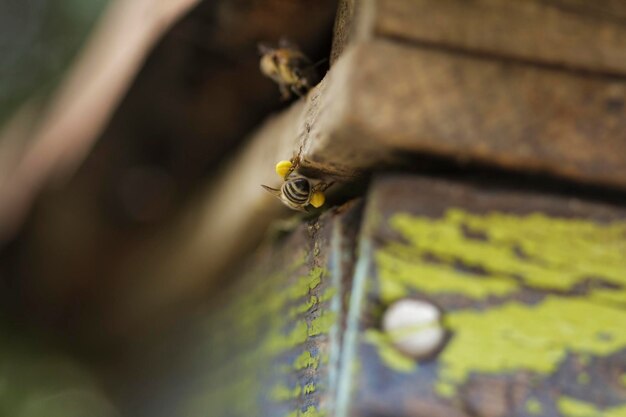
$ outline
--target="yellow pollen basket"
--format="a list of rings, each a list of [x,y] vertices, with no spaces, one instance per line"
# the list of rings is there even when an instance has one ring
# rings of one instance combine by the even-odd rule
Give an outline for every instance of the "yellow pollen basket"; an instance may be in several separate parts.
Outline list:
[[[309,202],[313,207],[318,208],[322,206],[325,202],[325,196],[322,192],[318,191],[312,194]]]
[[[276,172],[280,177],[284,179],[290,172],[293,166],[292,162],[287,160],[283,160],[283,161],[278,162],[275,167]]]

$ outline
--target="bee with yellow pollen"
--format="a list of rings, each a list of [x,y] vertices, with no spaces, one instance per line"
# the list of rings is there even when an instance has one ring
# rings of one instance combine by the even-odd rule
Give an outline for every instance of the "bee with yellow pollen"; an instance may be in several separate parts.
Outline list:
[[[296,172],[299,165],[299,158],[296,157],[291,160],[284,160],[277,163],[275,167],[276,173],[283,179],[283,183],[279,189],[272,188],[262,184],[263,188],[282,201],[289,208],[299,211],[307,211],[307,207],[310,205],[316,208],[321,207],[325,202],[325,198],[324,191],[329,188],[332,184],[321,181],[315,181]]]

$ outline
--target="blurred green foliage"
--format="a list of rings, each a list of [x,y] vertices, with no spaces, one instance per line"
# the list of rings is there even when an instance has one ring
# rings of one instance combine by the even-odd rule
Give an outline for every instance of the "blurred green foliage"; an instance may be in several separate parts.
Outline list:
[[[45,100],[57,84],[77,54],[104,8],[109,0],[1,0],[0,8],[0,128],[5,124],[12,114],[31,98]]]
[[[93,377],[79,364],[59,353],[49,345],[42,345],[41,338],[26,337],[0,324],[0,416],[23,417],[117,417],[118,413],[107,399]]]

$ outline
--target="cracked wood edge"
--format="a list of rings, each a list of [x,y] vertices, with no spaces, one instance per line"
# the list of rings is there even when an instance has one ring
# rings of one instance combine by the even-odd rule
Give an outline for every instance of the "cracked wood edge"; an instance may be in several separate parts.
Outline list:
[[[461,161],[474,161],[517,171],[547,173],[581,182],[621,188],[626,187],[626,120],[623,116],[623,105],[626,100],[626,81],[617,79],[607,79],[525,65],[521,63],[496,61],[424,48],[416,48],[383,39],[353,44],[337,62],[321,85],[319,95],[306,110],[310,128],[305,131],[303,153],[304,165],[340,177],[350,177],[394,160],[398,152],[406,151],[447,157]]]

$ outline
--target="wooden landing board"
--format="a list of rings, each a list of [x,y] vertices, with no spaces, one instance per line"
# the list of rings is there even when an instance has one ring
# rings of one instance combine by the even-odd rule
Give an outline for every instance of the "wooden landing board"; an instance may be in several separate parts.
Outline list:
[[[621,416],[626,410],[626,334],[622,328],[626,318],[626,208],[586,202],[576,199],[401,176],[389,176],[376,181],[368,197],[362,228],[343,349],[338,396],[338,416],[484,417],[531,416]],[[381,316],[388,306],[405,297],[426,300],[440,307],[449,337],[434,358],[417,362],[398,352],[380,329]]]
[[[522,191],[406,176],[386,176],[375,181],[364,202],[345,206],[299,226],[277,239],[268,239],[209,304],[209,311],[202,313],[191,337],[171,341],[191,372],[176,374],[156,397],[174,400],[157,417],[173,415],[248,417],[372,417],[531,417],[622,416],[626,408],[626,336],[622,324],[626,319],[626,208]],[[413,361],[396,350],[380,327],[381,317],[390,304],[405,297],[426,300],[440,307],[448,336],[437,355],[427,360]]]
[[[522,1],[494,0],[467,1],[463,0],[366,0],[361,2],[359,17],[354,29],[361,38],[386,37],[434,47],[462,50],[472,53],[550,65],[599,73],[626,76],[626,7],[624,2],[613,0],[585,1],[579,0],[526,0]]]
[[[216,416],[243,417],[308,417],[332,415],[337,369],[339,359],[345,285],[351,278],[352,255],[358,226],[360,207],[354,204],[338,212],[327,213],[318,219],[303,223],[278,241],[269,242],[242,265],[236,281],[216,292],[210,304],[211,308],[202,315],[187,343],[174,341],[176,351],[184,351],[186,373],[178,373],[165,384],[165,392],[158,395],[172,401],[165,407],[149,415],[156,417],[178,415],[192,417]],[[185,385],[185,391],[173,388]]]

